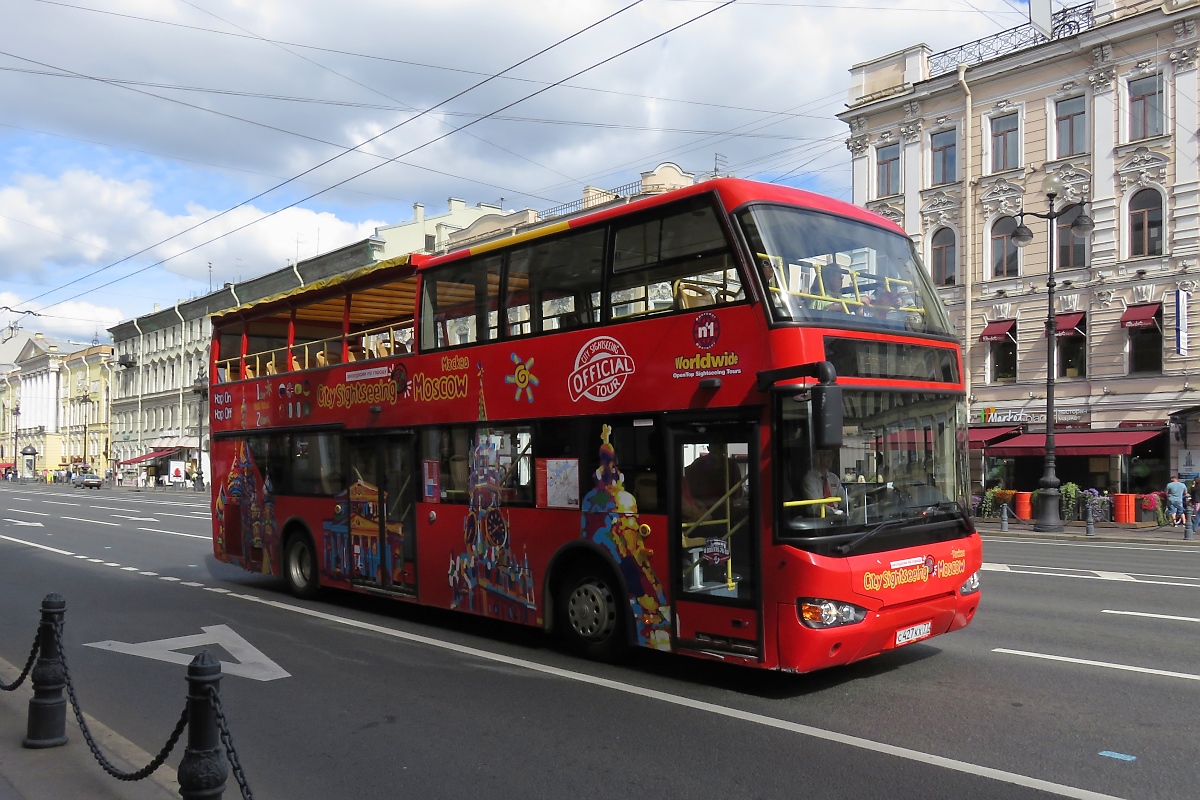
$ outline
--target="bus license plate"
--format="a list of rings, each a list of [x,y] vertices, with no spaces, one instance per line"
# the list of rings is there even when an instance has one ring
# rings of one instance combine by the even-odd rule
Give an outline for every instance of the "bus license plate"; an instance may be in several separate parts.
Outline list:
[[[895,646],[900,646],[929,637],[931,634],[932,621],[928,621],[896,631]]]

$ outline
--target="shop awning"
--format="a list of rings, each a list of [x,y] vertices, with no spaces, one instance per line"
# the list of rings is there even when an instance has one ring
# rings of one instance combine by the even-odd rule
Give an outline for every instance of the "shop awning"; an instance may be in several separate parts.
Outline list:
[[[1056,326],[1055,337],[1081,337],[1085,335],[1078,327],[1084,322],[1086,316],[1085,312],[1073,312],[1071,313],[1059,314],[1055,316]]]
[[[1131,455],[1134,448],[1164,434],[1162,430],[1145,431],[1113,430],[1055,432],[1055,453],[1059,456],[1082,456]],[[998,457],[1041,456],[1045,455],[1045,433],[1026,433],[985,448],[985,455]]]
[[[158,459],[178,452],[180,448],[155,450],[136,457],[119,462],[121,466],[130,465]]]
[[[1156,326],[1158,316],[1162,309],[1162,303],[1151,303],[1147,304],[1134,305],[1127,307],[1119,322],[1123,328],[1139,328]]]
[[[1000,320],[989,322],[983,330],[979,338],[979,342],[999,342],[1012,337],[1011,333],[1017,322],[1014,318],[1007,320]]]
[[[968,443],[970,449],[982,449],[987,443],[1010,435],[1019,430],[1020,426],[1016,425],[1006,426],[972,427],[968,431]]]
[[[13,467],[15,465],[11,462],[0,462],[0,469],[8,469]]]

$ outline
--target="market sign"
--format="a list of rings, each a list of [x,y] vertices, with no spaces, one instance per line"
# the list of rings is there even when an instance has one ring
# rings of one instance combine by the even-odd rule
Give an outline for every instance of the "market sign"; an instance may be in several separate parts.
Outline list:
[[[1019,409],[998,409],[993,407],[983,409],[982,418],[983,423],[1034,424],[1044,424],[1046,419],[1045,412],[1031,412]],[[1077,422],[1085,419],[1086,413],[1083,409],[1055,409],[1055,424],[1066,422]]]

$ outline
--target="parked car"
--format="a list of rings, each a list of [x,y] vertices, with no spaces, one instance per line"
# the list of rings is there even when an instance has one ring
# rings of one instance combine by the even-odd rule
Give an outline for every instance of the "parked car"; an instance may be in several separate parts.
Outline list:
[[[103,480],[98,475],[91,473],[77,475],[74,477],[73,484],[76,487],[100,489]]]

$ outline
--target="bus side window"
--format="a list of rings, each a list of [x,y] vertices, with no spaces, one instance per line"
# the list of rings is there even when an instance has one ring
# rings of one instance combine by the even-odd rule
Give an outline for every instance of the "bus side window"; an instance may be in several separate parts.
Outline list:
[[[633,495],[639,513],[664,513],[665,507],[662,502],[662,492],[666,487],[663,479],[662,442],[655,426],[634,425],[632,420],[619,420],[611,424],[609,440],[613,448],[625,491]],[[596,467],[594,463],[586,472],[590,476]],[[588,485],[585,479],[585,490],[591,490]],[[592,459],[585,458],[585,464]],[[581,473],[585,471],[581,465]]]
[[[507,336],[512,337],[591,324],[599,321],[605,231],[600,229],[551,239],[514,251],[509,258],[505,307]]]
[[[499,302],[502,256],[497,255],[474,259],[462,264],[450,265],[429,273],[423,282],[421,346],[422,351],[433,350],[497,339],[499,334]]]
[[[444,426],[425,429],[421,435],[422,449],[421,459],[438,462],[440,495],[434,502],[451,503],[467,503],[469,498],[470,459],[472,440],[472,430],[468,426]]]
[[[695,205],[689,210],[679,211],[619,228],[616,232],[610,298],[613,319],[725,304],[745,300],[745,294],[731,249],[713,210],[706,201],[704,205]]]

